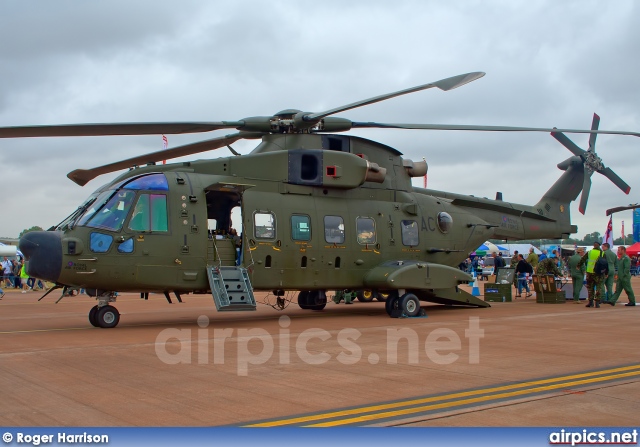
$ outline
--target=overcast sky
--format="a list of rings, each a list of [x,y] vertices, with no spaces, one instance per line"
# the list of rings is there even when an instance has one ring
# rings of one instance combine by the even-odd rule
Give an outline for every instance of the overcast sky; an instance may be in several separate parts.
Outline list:
[[[0,3],[0,126],[97,122],[194,121],[237,120],[247,116],[270,115],[286,108],[321,111],[369,97],[472,71],[486,71],[486,77],[453,91],[426,90],[346,112],[339,115],[356,121],[503,125],[544,127],[589,128],[594,111],[601,116],[600,129],[640,131],[640,26],[640,2],[628,1],[374,1],[270,2],[168,1],[30,1],[6,0]],[[398,148],[408,158],[428,160],[430,188],[493,198],[499,190],[507,201],[534,205],[562,172],[555,166],[572,154],[547,133],[521,134],[361,129],[352,133]],[[105,175],[80,188],[65,176],[75,168],[89,168],[163,148],[160,136],[0,139],[0,169],[2,182],[0,236],[15,237],[24,229],[36,225],[46,228],[61,221],[97,188],[117,175]],[[599,136],[596,147],[604,162],[632,187],[628,197],[602,175],[594,174],[586,216],[579,215],[576,202],[571,207],[572,221],[579,226],[578,237],[594,231],[605,232],[607,208],[640,202],[640,177],[637,173],[640,137]],[[169,147],[229,133],[224,130],[206,134],[169,137]],[[620,236],[620,221],[624,219],[626,234],[631,232],[631,211],[614,215],[614,237]],[[255,140],[233,144],[240,153],[249,153],[256,144]],[[211,158],[230,155],[226,148],[194,157]],[[588,135],[572,135],[573,142],[587,149]]]

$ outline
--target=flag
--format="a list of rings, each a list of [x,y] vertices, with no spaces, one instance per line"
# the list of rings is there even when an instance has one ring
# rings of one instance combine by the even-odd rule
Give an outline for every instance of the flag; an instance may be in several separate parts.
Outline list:
[[[164,135],[162,135],[163,146],[163,150],[166,150],[168,147],[168,140],[166,136]],[[162,164],[166,164],[166,160],[163,160]]]
[[[625,237],[624,222],[625,221],[621,221],[622,226],[621,229],[621,236],[624,240]]]
[[[611,246],[613,246],[612,227],[612,216],[611,216],[605,233],[602,240],[602,243],[607,243]]]

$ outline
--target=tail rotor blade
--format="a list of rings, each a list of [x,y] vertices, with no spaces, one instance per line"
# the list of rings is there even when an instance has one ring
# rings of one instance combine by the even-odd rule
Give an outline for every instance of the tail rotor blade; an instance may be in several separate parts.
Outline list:
[[[584,175],[583,188],[580,200],[579,207],[579,212],[584,215],[586,210],[587,203],[591,186],[591,176],[592,172],[585,170]]]
[[[630,191],[630,186],[619,177],[614,171],[607,167],[603,170],[598,172],[607,177],[611,181],[620,189],[628,195]]]
[[[558,141],[575,155],[582,156],[586,151],[582,149],[570,140],[567,136],[560,132],[551,132],[551,135]],[[595,139],[595,134],[591,134],[591,138]]]
[[[598,130],[600,119],[600,117],[595,113],[594,112],[592,123],[591,130]],[[596,135],[595,133],[590,135],[589,142],[589,148],[590,150],[594,150],[596,141],[597,133]]]

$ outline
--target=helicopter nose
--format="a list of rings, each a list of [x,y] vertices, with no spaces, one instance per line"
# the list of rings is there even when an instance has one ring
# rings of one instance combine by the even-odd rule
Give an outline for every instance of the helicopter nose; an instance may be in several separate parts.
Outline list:
[[[60,275],[62,263],[62,252],[61,233],[52,231],[34,231],[28,233],[21,237],[18,246],[28,262],[26,269],[28,275],[36,278],[53,282],[56,282]]]

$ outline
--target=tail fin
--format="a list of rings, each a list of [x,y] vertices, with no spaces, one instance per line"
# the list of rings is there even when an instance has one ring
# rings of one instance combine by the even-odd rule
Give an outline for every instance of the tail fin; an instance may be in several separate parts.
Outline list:
[[[573,156],[558,165],[558,168],[565,171],[562,175],[548,190],[534,207],[539,214],[557,221],[562,229],[562,233],[567,235],[577,232],[577,226],[571,225],[570,216],[570,202],[576,200],[582,190],[584,177],[585,173],[582,159],[578,156]]]

